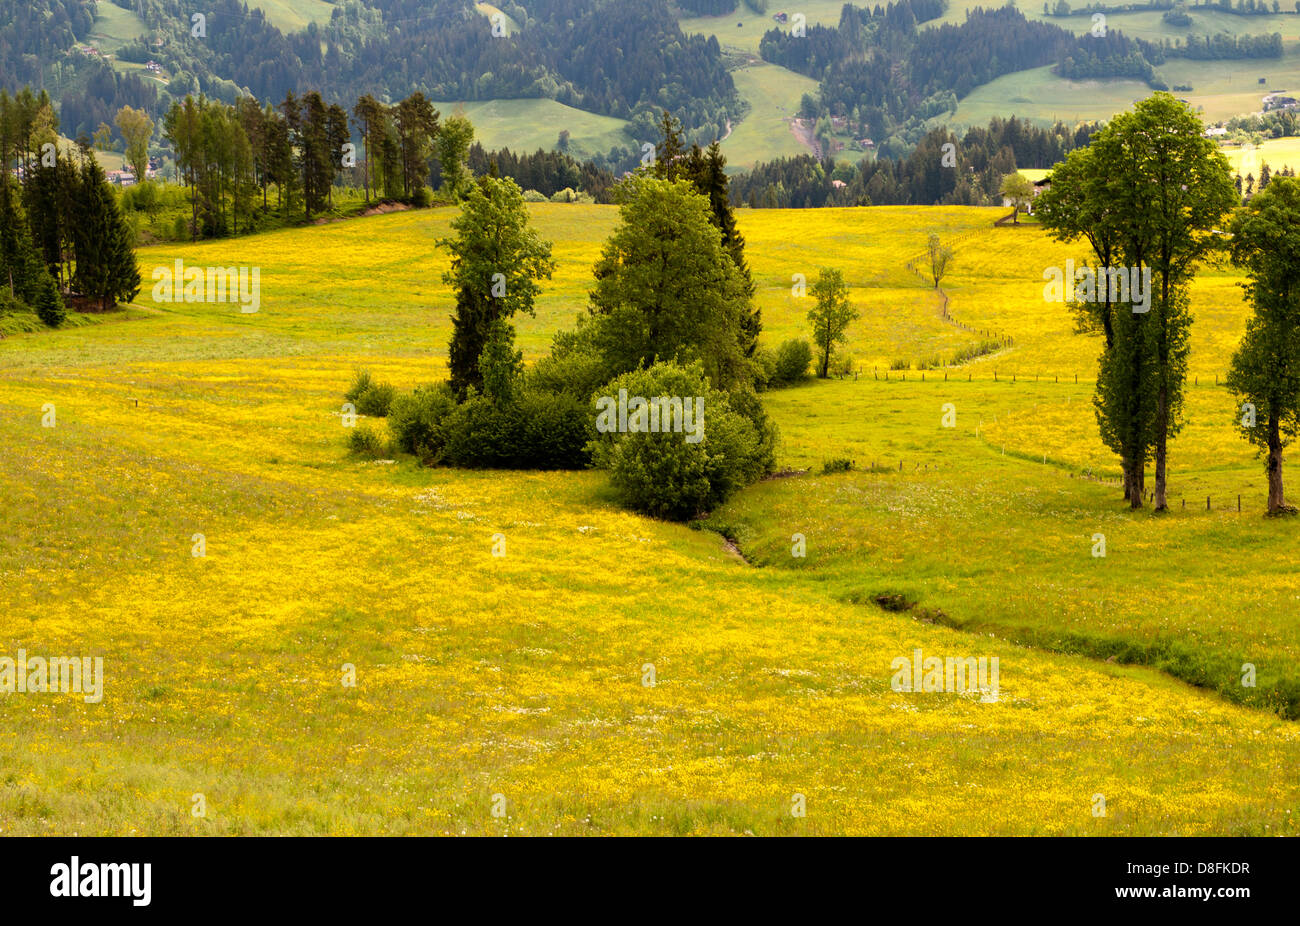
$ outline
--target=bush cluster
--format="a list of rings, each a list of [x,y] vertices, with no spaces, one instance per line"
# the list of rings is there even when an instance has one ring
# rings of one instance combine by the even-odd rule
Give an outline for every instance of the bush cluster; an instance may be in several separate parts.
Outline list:
[[[388,426],[397,447],[431,465],[440,464],[470,468],[561,469],[583,468],[589,461],[586,444],[591,435],[593,417],[587,411],[586,404],[570,396],[523,389],[510,402],[499,402],[475,393],[458,405],[448,387],[443,384],[416,390],[413,394],[397,396],[388,415]]]

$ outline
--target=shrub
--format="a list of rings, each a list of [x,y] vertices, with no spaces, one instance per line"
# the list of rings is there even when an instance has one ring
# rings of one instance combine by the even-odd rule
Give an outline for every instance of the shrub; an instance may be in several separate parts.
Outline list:
[[[523,197],[524,201],[530,203],[547,202],[548,198],[543,194],[533,189],[523,191]]]
[[[794,339],[782,343],[778,348],[775,355],[775,368],[772,378],[772,385],[787,385],[799,382],[806,378],[808,369],[812,362],[812,350],[808,341],[800,339]]]
[[[352,384],[344,394],[346,400],[355,404],[358,414],[376,417],[386,417],[389,413],[390,407],[395,395],[395,388],[387,383],[374,382],[368,370],[358,370]]]
[[[753,356],[749,359],[750,375],[756,389],[776,388],[781,384],[776,381],[777,357],[775,352],[767,348],[760,347],[754,352]]]
[[[386,417],[389,413],[390,407],[395,395],[395,390],[393,386],[387,383],[376,383],[363,393],[357,402],[357,411],[361,414],[376,417]]]
[[[527,390],[508,403],[496,403],[484,396],[472,395],[446,417],[444,429],[444,461],[452,465],[473,468],[556,469],[583,468],[589,463],[588,443],[594,433],[591,414],[586,404],[573,396]]]
[[[411,205],[417,208],[425,208],[430,206],[433,200],[433,196],[431,190],[423,184],[419,184],[412,192],[409,200]]]
[[[824,462],[822,469],[823,474],[831,474],[841,472],[847,472],[853,469],[853,461],[846,458],[833,458]]]
[[[617,377],[602,390],[602,395],[615,397],[625,388],[629,397],[686,397],[703,398],[702,440],[688,443],[686,432],[600,432],[591,443],[593,464],[609,471],[613,487],[624,505],[653,516],[684,520],[715,507],[740,488],[773,470],[775,432],[753,393],[725,393],[710,387],[699,362],[686,368],[667,361]]]
[[[349,388],[345,391],[344,396],[347,401],[355,403],[359,400],[362,394],[370,388],[373,382],[371,375],[368,370],[361,369],[357,371],[354,375],[353,381]]]
[[[417,388],[413,394],[395,396],[390,407],[387,424],[394,442],[400,450],[415,455],[428,464],[440,462],[443,456],[445,441],[444,421],[457,407],[449,387],[445,383],[436,386]]]
[[[387,449],[386,445],[381,435],[369,426],[362,424],[352,429],[348,438],[349,451],[354,454],[375,459],[383,457]]]
[[[44,273],[37,284],[37,292],[33,307],[38,317],[49,327],[57,327],[66,319],[67,313],[66,305],[54,279],[50,274]]]
[[[529,387],[538,392],[567,395],[580,401],[584,406],[591,395],[609,379],[608,370],[603,360],[595,354],[582,352],[573,352],[560,356],[552,355],[541,359],[527,372],[526,381]]]

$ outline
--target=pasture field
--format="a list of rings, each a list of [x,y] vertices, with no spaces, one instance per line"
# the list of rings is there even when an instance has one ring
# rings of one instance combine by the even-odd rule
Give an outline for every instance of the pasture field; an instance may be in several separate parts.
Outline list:
[[[90,41],[104,52],[113,52],[147,31],[145,23],[138,15],[111,2],[100,2],[95,5],[95,15]]]
[[[285,33],[301,31],[313,22],[323,25],[330,21],[335,5],[327,0],[252,0],[247,5],[251,8],[260,8],[266,15],[268,21]]]
[[[451,299],[440,279],[453,209],[404,212],[218,242],[141,249],[145,280],[155,265],[260,265],[263,307],[153,304],[147,285],[135,306],[85,326],[0,339],[0,653],[103,656],[104,699],[92,705],[75,696],[0,695],[0,834],[464,833],[469,834],[1298,834],[1300,729],[1262,696],[1298,676],[1294,522],[1263,519],[1262,469],[1231,429],[1232,398],[1211,385],[1243,329],[1245,311],[1231,270],[1209,268],[1197,284],[1188,429],[1170,446],[1173,495],[1213,495],[1215,511],[1126,512],[1115,488],[1082,476],[1118,469],[1097,439],[1089,399],[1097,343],[1073,332],[1065,306],[1043,302],[1041,268],[1083,255],[1031,228],[992,228],[1002,209],[883,207],[874,209],[738,211],[770,344],[806,333],[806,304],[790,296],[792,274],[841,267],[860,311],[850,346],[863,375],[764,394],[783,435],[779,464],[810,472],[753,485],[709,518],[750,560],[729,551],[716,533],[633,515],[616,506],[603,474],[454,471],[349,457],[340,420],[341,393],[360,366],[404,389],[444,377]],[[594,259],[618,219],[614,207],[534,204],[529,212],[560,263],[532,318],[517,319],[526,358],[535,359],[584,306]],[[956,319],[1013,337],[1014,347],[951,371],[875,380],[872,367],[956,349],[977,337],[939,317],[939,296],[907,268],[932,228],[954,244],[956,259],[944,286]],[[892,659],[926,655],[1000,658],[1000,699],[891,691]],[[1224,679],[1248,660],[1259,668],[1259,688],[1241,693]],[[822,477],[822,461],[851,456],[858,470]],[[872,602],[885,594],[918,607],[888,612]],[[807,558],[789,556],[793,533],[806,535]],[[790,816],[793,794],[807,795],[807,817]],[[1090,556],[1095,532],[1107,535],[1107,557]],[[958,426],[941,428],[941,404],[951,402]],[[508,817],[492,817],[492,795],[506,796]],[[207,817],[191,816],[192,795],[205,795]],[[506,536],[506,556],[492,557],[493,534]],[[356,667],[356,688],[341,684],[345,663]],[[1096,793],[1106,795],[1106,817],[1091,814]]]
[[[613,147],[636,147],[625,120],[591,113],[548,99],[505,100],[433,103],[444,118],[460,110],[473,122],[476,139],[488,150],[508,148],[517,153],[531,153],[539,149],[556,150],[560,130],[568,129],[571,134],[570,153],[579,158],[606,153]]]
[[[1287,165],[1300,172],[1300,138],[1285,138],[1266,139],[1259,145],[1233,146],[1225,146],[1221,148],[1222,153],[1227,157],[1234,170],[1242,176],[1253,175],[1258,181],[1264,162],[1275,172]]]
[[[818,85],[816,81],[774,64],[759,61],[731,71],[739,95],[749,104],[750,109],[745,118],[733,124],[732,133],[720,144],[728,159],[728,171],[750,169],[756,162],[795,157],[811,152],[791,131],[790,122],[798,113],[802,96],[806,93],[816,95]]]

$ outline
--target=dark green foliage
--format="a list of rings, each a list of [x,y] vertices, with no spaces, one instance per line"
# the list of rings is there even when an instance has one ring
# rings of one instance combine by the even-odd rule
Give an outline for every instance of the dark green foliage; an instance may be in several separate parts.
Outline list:
[[[793,339],[784,342],[778,347],[775,356],[775,366],[768,385],[773,387],[793,384],[801,381],[807,377],[808,368],[812,362],[812,349],[807,341],[800,339]]]
[[[488,174],[490,164],[495,163],[500,176],[513,178],[523,190],[535,190],[548,199],[554,194],[566,189],[582,190],[604,204],[609,202],[609,191],[615,182],[615,177],[611,172],[586,161],[580,161],[564,153],[540,150],[532,154],[515,154],[508,148],[490,152],[485,151],[480,143],[475,142],[468,151],[468,166],[475,176]]]
[[[353,382],[344,395],[345,399],[355,405],[357,413],[368,416],[383,417],[388,416],[395,394],[395,388],[387,383],[375,382],[368,370],[360,370],[355,374]]]
[[[472,395],[450,413],[443,424],[444,444],[443,461],[451,465],[472,468],[499,468],[547,470],[582,468],[589,460],[586,445],[591,435],[591,413],[587,405],[569,396],[524,392],[507,404],[499,404],[484,396]]]
[[[834,458],[823,462],[822,474],[829,474],[852,471],[853,463],[851,459],[845,458]]]
[[[508,320],[519,311],[532,315],[534,302],[540,291],[537,280],[550,277],[555,267],[550,246],[531,229],[521,190],[511,179],[483,176],[470,186],[459,217],[451,223],[457,237],[438,241],[439,246],[448,248],[452,254],[451,269],[443,275],[444,282],[455,290],[456,304],[448,359],[452,388],[458,397],[466,397],[470,388],[482,390],[484,382],[478,362],[496,322]]]
[[[870,205],[1001,205],[998,189],[1004,175],[1020,168],[1051,168],[1076,147],[1086,144],[1095,125],[1068,126],[1061,123],[1042,129],[1015,118],[993,118],[987,127],[972,128],[961,137],[944,128],[922,131],[873,158],[864,158],[854,166],[806,155],[755,164],[753,168],[729,179],[734,202],[765,208],[793,208]],[[831,180],[840,178],[846,186],[837,189]],[[946,152],[952,152],[951,163],[945,163]]]
[[[66,319],[67,311],[66,305],[55,281],[42,267],[38,285],[38,291],[33,302],[33,306],[38,317],[49,327],[58,327]]]
[[[602,389],[602,396],[615,397],[625,388],[629,396],[703,398],[703,439],[694,443],[687,440],[687,432],[666,431],[637,433],[613,431],[598,434],[591,444],[593,465],[608,470],[612,484],[622,503],[633,509],[657,517],[685,520],[712,509],[739,489],[773,471],[776,432],[753,393],[727,393],[711,388],[699,363],[687,368],[671,363],[661,363],[620,376]]]
[[[403,451],[419,457],[423,462],[431,464],[441,462],[446,441],[444,424],[456,407],[455,399],[446,384],[417,388],[413,394],[395,396],[389,409],[388,426],[397,447]]]
[[[620,224],[605,246],[593,272],[597,283],[591,294],[591,343],[613,373],[626,372],[660,358],[703,363],[710,381],[726,388],[747,379],[749,367],[745,362],[745,321],[753,308],[746,281],[723,246],[719,229],[711,220],[709,201],[688,182],[634,175],[621,186]]]
[[[118,302],[131,302],[139,292],[141,279],[130,239],[130,232],[119,210],[116,198],[95,158],[90,155],[81,168],[80,197],[75,209],[76,219],[73,229],[76,261],[72,284],[75,291],[98,302],[102,310],[112,309]]]
[[[363,415],[377,417],[385,417],[389,414],[390,406],[395,394],[394,387],[387,383],[377,383],[372,385],[360,395],[356,403],[357,412]]]
[[[369,426],[363,424],[357,426],[351,430],[348,436],[349,451],[356,455],[376,459],[382,457],[387,451],[387,447],[381,434]]]
[[[585,468],[590,458],[585,446],[591,437],[592,416],[586,401],[567,395],[541,392],[522,387],[510,401],[497,401],[473,392],[458,405],[448,385],[442,384],[395,397],[387,422],[396,447],[431,465],[440,464],[472,468],[502,468],[547,470]]]

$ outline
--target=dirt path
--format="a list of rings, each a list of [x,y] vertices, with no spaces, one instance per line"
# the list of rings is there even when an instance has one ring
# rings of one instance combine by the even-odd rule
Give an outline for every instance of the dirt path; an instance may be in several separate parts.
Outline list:
[[[798,140],[811,151],[818,160],[822,159],[822,154],[819,142],[815,138],[812,128],[804,125],[803,120],[796,118],[791,121],[791,130]]]

